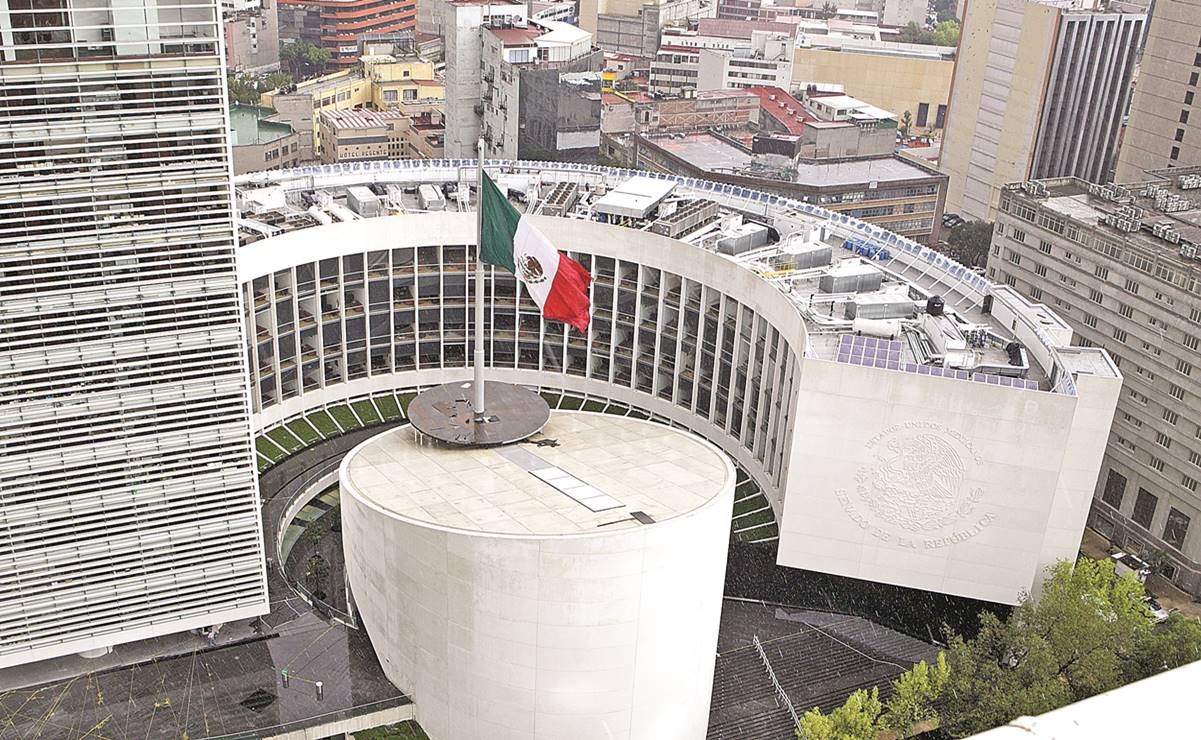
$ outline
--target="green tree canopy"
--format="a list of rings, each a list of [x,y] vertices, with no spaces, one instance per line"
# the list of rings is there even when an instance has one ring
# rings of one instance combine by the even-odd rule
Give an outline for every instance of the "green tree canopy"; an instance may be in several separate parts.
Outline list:
[[[948,20],[956,19],[956,4],[955,0],[935,0],[933,7],[937,17],[938,22],[942,22]]]
[[[1157,627],[1146,603],[1143,587],[1131,573],[1116,575],[1112,561],[1082,558],[1078,563],[1060,562],[1050,570],[1037,601],[1026,596],[1004,621],[990,611],[980,614],[980,632],[971,639],[951,633],[948,651],[940,653],[934,666],[921,662],[892,681],[892,694],[882,706],[876,692],[856,691],[843,706],[826,715],[816,707],[802,715],[797,735],[804,740],[875,740],[877,733],[887,728],[903,738],[931,729],[935,722],[944,734],[964,738],[1009,722],[1018,717],[1038,715],[1201,658],[1201,622],[1175,613]]]
[[[987,262],[993,231],[993,224],[989,222],[967,222],[955,227],[950,233],[948,240],[950,255],[963,264],[970,267],[983,267]]]
[[[802,715],[797,736],[803,740],[875,740],[881,728],[880,719],[882,705],[878,696],[878,689],[873,688],[870,693],[862,689],[858,690],[851,695],[843,705],[837,708],[829,715],[823,714],[820,708],[815,707]]]
[[[240,76],[230,75],[227,78],[227,85],[229,96],[229,101],[234,104],[241,104],[245,105],[256,104],[258,100],[258,92],[252,79]]]
[[[958,45],[960,34],[960,25],[958,21],[954,19],[939,21],[933,32],[933,45],[950,47],[954,47]]]
[[[952,18],[938,23],[934,30],[924,29],[915,22],[911,22],[898,34],[898,41],[916,44],[944,46],[957,46],[960,33],[960,26],[957,20]]]
[[[1195,619],[1172,613],[1163,624],[1141,636],[1138,642],[1134,657],[1126,664],[1124,680],[1136,681],[1201,659],[1201,622]]]
[[[934,666],[930,666],[923,660],[892,682],[893,694],[885,704],[882,722],[885,727],[894,731],[900,738],[909,737],[914,725],[937,718],[936,702],[940,699],[949,679],[950,671],[945,654],[940,651]]]
[[[251,105],[258,105],[262,93],[282,88],[291,84],[292,78],[288,74],[281,72],[274,72],[264,76],[244,75],[228,75],[227,82],[230,102],[234,104]]]
[[[1053,568],[1037,601],[1026,597],[1005,622],[988,612],[980,616],[981,631],[972,641],[952,635],[948,660],[950,674],[939,707],[942,729],[955,737],[969,736],[1010,721],[1021,715],[1037,715],[1122,685],[1139,648],[1150,638],[1153,621],[1143,600],[1143,587],[1132,574],[1116,575],[1111,562],[1082,558],[1076,565],[1062,561]]]
[[[279,55],[281,63],[294,79],[306,79],[317,76],[323,73],[331,55],[329,51],[318,47],[307,41],[296,41],[281,45]]]

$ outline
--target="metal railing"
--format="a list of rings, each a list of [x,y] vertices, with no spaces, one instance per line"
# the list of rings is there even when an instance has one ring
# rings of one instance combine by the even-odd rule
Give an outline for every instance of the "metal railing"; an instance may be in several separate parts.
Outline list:
[[[732,184],[664,173],[579,163],[484,159],[487,166],[504,167],[512,172],[537,171],[557,180],[594,181],[638,176],[671,181],[682,187],[700,193],[722,204],[752,213],[768,213],[771,209],[791,210],[826,222],[837,235],[871,240],[874,244],[889,249],[891,259],[922,270],[925,275],[936,274],[959,285],[964,296],[981,303],[994,287],[987,279],[942,253],[885,229],[840,212],[780,195]],[[318,179],[336,182],[347,176],[357,181],[365,175],[375,181],[391,181],[398,178],[449,182],[457,179],[458,168],[476,165],[474,159],[442,159],[438,160],[383,160],[319,165],[252,173],[235,178],[236,185],[244,187],[305,182],[314,188]],[[1036,331],[1034,336],[1053,356],[1058,347],[1044,332]],[[1070,394],[1075,388],[1063,388]]]
[[[767,655],[757,635],[753,635],[753,644],[759,655],[766,671],[780,700],[789,713],[793,721],[794,727],[799,727],[799,718],[788,696],[779,682],[771,665]]]

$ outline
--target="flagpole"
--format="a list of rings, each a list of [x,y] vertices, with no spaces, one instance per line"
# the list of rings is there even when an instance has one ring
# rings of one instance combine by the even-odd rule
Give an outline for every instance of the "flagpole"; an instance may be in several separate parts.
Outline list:
[[[485,385],[483,373],[484,367],[484,336],[483,332],[484,316],[484,271],[482,259],[483,239],[484,171],[483,165],[484,143],[481,137],[477,143],[477,259],[475,269],[475,322],[474,375],[473,381],[474,397],[473,406],[474,414],[477,419],[485,414],[485,399],[484,395]]]

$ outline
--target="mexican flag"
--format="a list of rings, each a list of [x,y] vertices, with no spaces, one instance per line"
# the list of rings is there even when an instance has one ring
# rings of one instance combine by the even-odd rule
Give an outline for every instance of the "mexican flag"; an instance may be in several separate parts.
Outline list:
[[[560,253],[526,216],[519,213],[485,172],[479,198],[482,210],[481,259],[484,263],[503,267],[514,273],[540,307],[544,317],[565,322],[586,333],[590,319],[590,303],[587,291],[592,277],[581,265]]]

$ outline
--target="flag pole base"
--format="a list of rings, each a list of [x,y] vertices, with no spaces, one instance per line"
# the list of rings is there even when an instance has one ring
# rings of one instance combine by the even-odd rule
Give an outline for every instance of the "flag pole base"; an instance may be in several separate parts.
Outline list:
[[[482,417],[476,414],[473,404],[474,380],[440,385],[422,392],[411,401],[408,408],[408,417],[415,429],[424,435],[438,441],[458,446],[477,447],[497,446],[522,441],[540,432],[549,420],[550,408],[540,395],[515,384],[485,380],[487,407]]]

